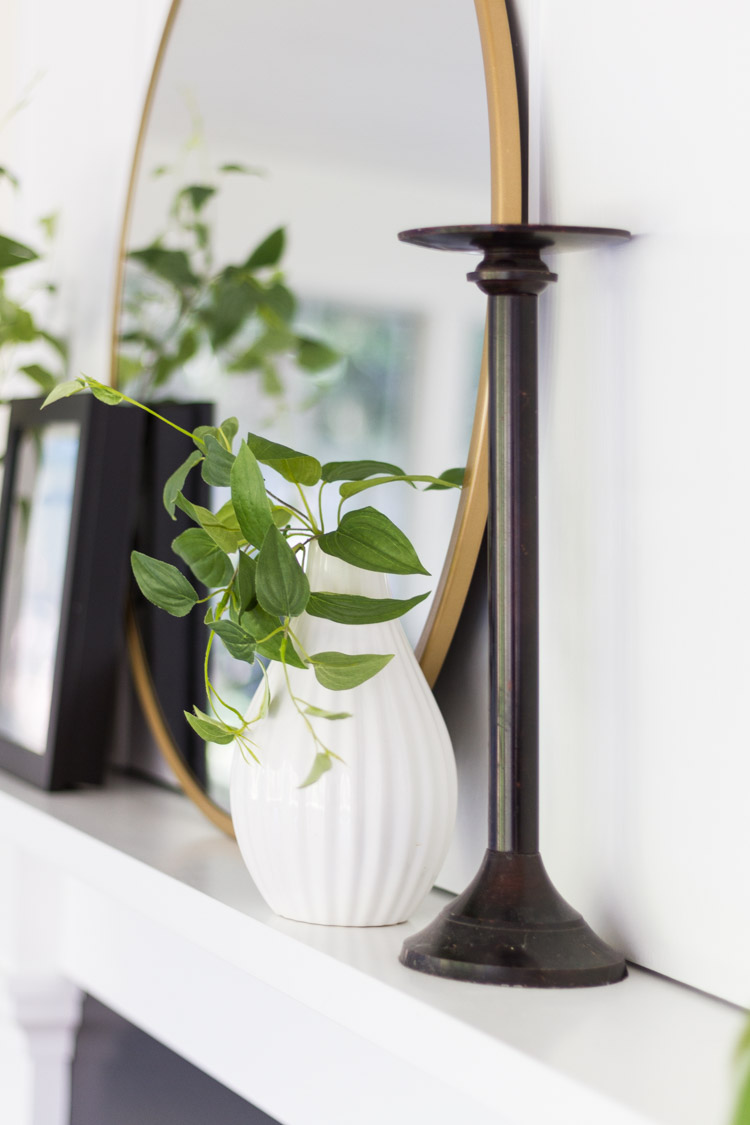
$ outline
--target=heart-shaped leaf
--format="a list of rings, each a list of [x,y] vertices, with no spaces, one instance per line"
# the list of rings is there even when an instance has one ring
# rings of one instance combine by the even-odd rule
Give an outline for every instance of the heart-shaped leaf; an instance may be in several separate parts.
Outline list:
[[[337,530],[323,535],[318,540],[319,546],[326,553],[363,569],[396,574],[429,574],[420,561],[411,543],[401,530],[387,517],[371,506],[344,514]]]
[[[39,257],[34,250],[27,246],[0,234],[0,272],[35,260]]]
[[[322,686],[334,691],[351,689],[371,678],[384,668],[393,658],[393,654],[365,654],[353,655],[337,652],[322,652],[311,656],[310,661],[313,666],[316,677]]]
[[[227,554],[231,554],[236,551],[243,540],[243,534],[238,524],[231,500],[224,504],[216,514],[200,505],[194,505],[184,497],[182,493],[178,493],[176,499],[176,505],[204,529],[216,544]]]
[[[204,440],[206,453],[201,472],[204,481],[208,484],[215,487],[230,487],[230,481],[231,469],[235,459],[234,455],[211,434],[207,434]]]
[[[240,621],[242,626],[256,638],[257,654],[272,660],[282,661],[282,644],[284,637],[278,618],[266,613],[259,605],[242,614]],[[294,647],[291,639],[287,636],[284,652],[284,661],[288,666],[303,669],[307,666]]]
[[[326,463],[322,467],[322,479],[327,482],[362,480],[377,474],[386,474],[398,476],[403,475],[403,470],[397,466],[389,463],[369,460],[361,460],[359,461],[343,461]]]
[[[363,624],[383,622],[400,617],[428,597],[429,592],[406,599],[381,598],[377,599],[362,596],[320,592],[312,592],[305,611],[310,615],[345,624]]]
[[[228,651],[233,658],[250,663],[254,663],[256,648],[253,637],[249,634],[239,625],[227,620],[209,622],[209,628],[219,636]]]
[[[195,449],[178,468],[168,477],[163,490],[163,505],[173,520],[176,519],[175,510],[178,495],[182,490],[190,470],[203,459],[203,454]]]
[[[257,562],[243,551],[240,551],[238,559],[237,579],[234,589],[238,599],[240,612],[247,610],[256,599],[255,578]]]
[[[310,786],[319,780],[321,776],[332,768],[332,761],[330,755],[324,752],[318,752],[315,757],[312,767],[305,779],[299,786],[300,789],[305,788]]]
[[[269,529],[273,523],[271,505],[266,492],[265,483],[256,458],[246,442],[242,442],[231,469],[230,478],[232,500],[239,525],[247,542],[258,548],[262,545]]]
[[[321,465],[317,459],[294,450],[289,447],[251,433],[249,433],[247,439],[248,444],[258,461],[269,466],[290,482],[308,486],[315,485],[321,478]]]
[[[85,380],[79,379],[67,381],[57,384],[46,397],[41,407],[44,408],[59,400],[79,393],[86,388]]]
[[[283,227],[275,230],[258,244],[245,263],[245,269],[251,271],[276,265],[283,254],[285,242],[285,231]]]
[[[194,714],[184,711],[187,721],[200,737],[206,741],[225,745],[231,743],[240,731],[230,727],[226,724],[210,717],[194,706]]]
[[[185,616],[198,601],[198,595],[184,575],[172,565],[150,557],[134,550],[131,554],[131,564],[134,576],[143,595],[156,606],[177,617]]]
[[[268,530],[258,557],[255,580],[258,603],[270,614],[283,617],[297,617],[303,612],[310,595],[309,582],[292,549],[276,527],[272,525]]]
[[[425,491],[447,487],[462,487],[464,482],[466,470],[463,468],[458,467],[447,470],[439,475],[436,482],[430,485]]]
[[[195,577],[208,588],[222,587],[231,581],[233,573],[232,563],[228,557],[202,528],[189,528],[172,541],[172,550],[187,563]]]

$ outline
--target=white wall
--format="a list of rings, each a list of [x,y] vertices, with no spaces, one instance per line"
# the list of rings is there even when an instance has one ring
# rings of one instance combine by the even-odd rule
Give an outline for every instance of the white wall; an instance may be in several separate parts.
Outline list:
[[[101,379],[108,379],[114,272],[129,171],[146,87],[168,5],[167,0],[136,0],[127,4],[89,0],[9,0],[5,0],[16,38],[6,40],[14,62],[12,82],[5,82],[2,92],[14,105],[29,88],[29,103],[0,139],[22,184],[10,215],[16,235],[38,242],[37,219],[51,212],[60,212],[60,237],[51,270],[61,287],[61,325],[71,338],[71,372],[83,371]]]
[[[594,0],[529,0],[522,4],[530,44],[536,217],[543,221],[626,227],[637,236],[627,248],[557,260],[561,280],[545,301],[544,373],[541,409],[542,529],[544,852],[561,889],[637,962],[737,1002],[750,1001],[748,859],[750,855],[748,695],[750,616],[750,555],[747,339],[749,222],[747,217],[750,13],[730,0],[717,0],[710,10],[672,0],[634,0],[622,9]]]

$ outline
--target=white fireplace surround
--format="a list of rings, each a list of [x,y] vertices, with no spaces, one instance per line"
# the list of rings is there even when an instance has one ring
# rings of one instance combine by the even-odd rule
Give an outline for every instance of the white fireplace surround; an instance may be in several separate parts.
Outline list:
[[[0,776],[0,967],[0,1119],[10,1125],[68,1125],[70,1066],[83,991],[93,996],[285,1125],[408,1125],[421,1120],[437,1125],[534,1125],[555,1120],[556,1125],[706,1125],[725,1121],[731,1103],[731,1051],[744,1022],[741,1010],[638,968],[620,985],[587,990],[553,991],[495,988],[436,979],[404,969],[397,960],[403,937],[431,919],[447,898],[434,891],[410,924],[362,930],[291,923],[271,914],[254,889],[233,842],[219,836],[183,797],[139,781],[119,780],[103,790],[50,795]]]

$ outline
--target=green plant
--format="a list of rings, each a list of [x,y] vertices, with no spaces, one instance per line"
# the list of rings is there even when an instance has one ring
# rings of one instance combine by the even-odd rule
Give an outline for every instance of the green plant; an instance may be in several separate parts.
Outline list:
[[[220,191],[219,181],[192,183],[178,187],[172,200],[165,229],[149,245],[128,252],[123,304],[123,327],[119,336],[118,383],[144,398],[165,392],[173,376],[200,351],[216,355],[224,372],[259,375],[265,394],[279,398],[284,393],[279,361],[288,357],[303,371],[314,375],[334,365],[340,358],[337,352],[318,340],[294,330],[297,303],[282,269],[286,235],[283,226],[273,231],[238,261],[215,267],[214,231],[208,215]],[[254,170],[235,163],[218,166],[217,175],[253,174]],[[164,175],[169,169],[159,168],[154,175]]]
[[[133,551],[131,567],[144,597],[171,614],[182,617],[199,605],[207,606],[204,620],[209,632],[205,660],[205,680],[211,715],[196,708],[186,719],[204,740],[224,744],[236,740],[246,754],[256,758],[251,728],[266,715],[270,701],[269,681],[263,664],[265,690],[259,712],[248,720],[220,697],[209,677],[209,653],[217,636],[234,659],[252,664],[258,657],[282,664],[287,690],[312,739],[316,756],[303,785],[311,784],[332,766],[333,755],[319,736],[313,720],[337,721],[350,717],[346,712],[328,712],[312,706],[292,691],[288,668],[309,669],[323,686],[333,690],[353,689],[379,672],[392,658],[391,654],[306,653],[295,631],[293,620],[304,613],[349,625],[395,620],[424,599],[427,593],[406,599],[378,599],[311,590],[301,561],[309,544],[315,540],[322,551],[363,569],[395,574],[428,574],[407,537],[386,515],[371,506],[343,512],[344,503],[363,492],[390,483],[422,484],[428,489],[460,488],[464,470],[451,469],[437,477],[407,474],[396,465],[373,460],[321,463],[315,458],[251,433],[233,450],[239,427],[236,418],[188,432],[162,418],[167,424],[185,434],[195,448],[164,484],[163,500],[171,517],[179,507],[196,524],[175,538],[172,548],[207,591],[203,596],[174,565]],[[208,485],[229,488],[231,496],[216,512],[190,503],[181,492],[189,473],[198,468]],[[89,388],[98,399],[113,405],[126,401],[160,417],[155,411],[92,379],[83,377],[56,387],[44,404]],[[330,485],[338,486],[339,502],[335,529],[324,528],[323,491]],[[294,501],[277,495],[267,484],[261,467],[273,469],[294,489]]]
[[[29,298],[40,288],[49,293],[56,293],[56,287],[50,283],[32,286],[22,297],[10,293],[5,274],[41,260],[42,255],[31,247],[0,233],[0,370],[3,383],[13,374],[20,372],[47,394],[64,377],[67,360],[67,349],[64,341],[57,335],[43,328],[38,319],[28,308]],[[41,347],[46,354],[44,362],[17,363],[17,349],[31,346]],[[47,241],[54,238],[56,221],[53,215],[39,221]],[[0,166],[0,177],[17,189],[19,181],[5,168]]]
[[[741,1037],[736,1050],[736,1063],[740,1081],[740,1085],[731,1125],[750,1125],[750,1023],[748,1023]]]

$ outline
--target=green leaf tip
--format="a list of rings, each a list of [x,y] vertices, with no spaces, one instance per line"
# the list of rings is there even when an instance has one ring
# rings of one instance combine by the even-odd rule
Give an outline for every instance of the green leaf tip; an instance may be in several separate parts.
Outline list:
[[[310,771],[303,782],[299,785],[299,789],[307,788],[316,782],[327,772],[332,768],[332,761],[329,752],[317,752]]]
[[[332,651],[318,653],[309,657],[316,676],[322,686],[335,691],[352,689],[376,675],[393,659],[393,654],[359,654],[355,655]]]

